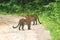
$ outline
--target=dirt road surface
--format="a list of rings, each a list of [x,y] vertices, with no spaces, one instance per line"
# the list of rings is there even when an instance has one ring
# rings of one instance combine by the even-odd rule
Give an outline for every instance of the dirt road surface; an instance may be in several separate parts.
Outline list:
[[[12,28],[13,24],[15,27],[18,23],[19,19],[23,18],[19,16],[4,15],[0,15],[0,40],[50,40],[51,39],[50,32],[50,31],[45,29],[43,25],[38,23],[37,25],[31,25],[31,30],[29,30],[27,29],[27,25],[24,26],[24,30],[25,28],[24,32],[23,30],[18,30],[18,28],[14,29]]]

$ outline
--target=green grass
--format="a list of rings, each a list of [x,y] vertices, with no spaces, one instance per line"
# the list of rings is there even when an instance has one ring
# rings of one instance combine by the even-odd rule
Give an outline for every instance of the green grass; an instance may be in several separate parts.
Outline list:
[[[44,16],[40,17],[40,20],[45,27],[46,29],[50,30],[51,38],[51,40],[60,40],[60,25],[56,23],[55,22],[50,20],[46,17],[45,16],[43,17]]]
[[[0,15],[9,15],[16,16],[20,16],[24,14],[22,13],[12,13],[0,12]]]

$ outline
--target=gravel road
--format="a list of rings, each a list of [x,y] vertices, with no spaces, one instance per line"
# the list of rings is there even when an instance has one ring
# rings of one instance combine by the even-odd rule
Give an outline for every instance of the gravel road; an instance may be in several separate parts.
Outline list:
[[[24,32],[23,30],[18,30],[18,28],[14,29],[12,28],[13,24],[15,27],[18,23],[19,19],[23,18],[21,16],[17,16],[5,15],[0,15],[0,40],[50,40],[51,39],[50,32],[50,31],[45,29],[43,25],[38,23],[37,25],[32,25],[31,23],[31,30],[29,30],[27,29],[27,25],[24,26],[24,30],[25,28]]]

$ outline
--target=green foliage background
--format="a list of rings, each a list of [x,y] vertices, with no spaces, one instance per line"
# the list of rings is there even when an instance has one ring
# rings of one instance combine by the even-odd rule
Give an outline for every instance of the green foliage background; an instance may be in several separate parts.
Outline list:
[[[40,16],[40,20],[43,25],[44,25],[46,29],[50,30],[51,34],[51,40],[60,40],[60,0],[0,0],[0,14],[14,14],[12,15],[16,14],[17,15],[18,14],[19,15],[27,13],[30,14],[35,13],[39,15]]]

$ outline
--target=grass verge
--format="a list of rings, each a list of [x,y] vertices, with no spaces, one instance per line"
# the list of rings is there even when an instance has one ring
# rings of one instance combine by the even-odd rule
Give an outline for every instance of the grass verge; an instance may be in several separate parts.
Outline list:
[[[51,38],[51,40],[60,40],[60,25],[55,22],[50,20],[46,17],[40,17],[40,20],[45,27],[46,29],[50,30]]]

